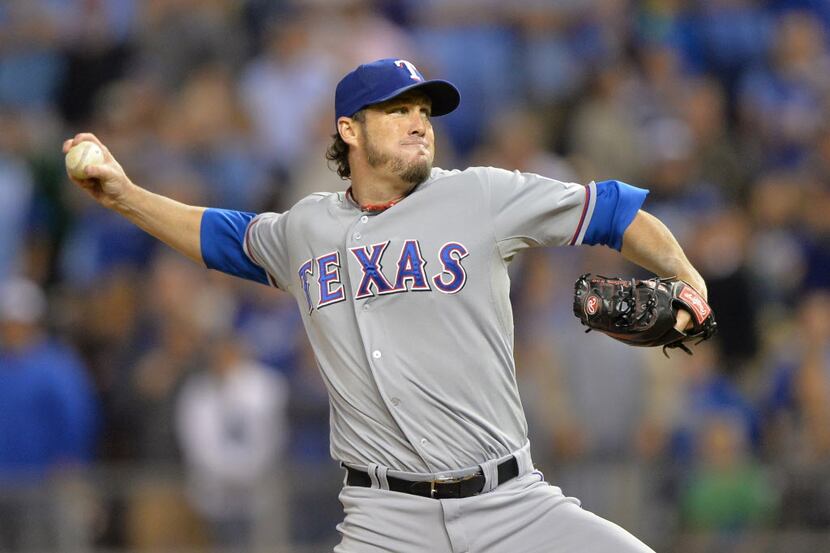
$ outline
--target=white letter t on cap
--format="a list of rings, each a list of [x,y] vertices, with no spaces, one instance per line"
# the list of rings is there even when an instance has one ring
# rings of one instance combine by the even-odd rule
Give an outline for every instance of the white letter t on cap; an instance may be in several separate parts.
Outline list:
[[[398,67],[406,67],[410,74],[410,78],[417,81],[422,81],[423,79],[419,74],[415,66],[410,62],[406,60],[397,60],[393,63]]]

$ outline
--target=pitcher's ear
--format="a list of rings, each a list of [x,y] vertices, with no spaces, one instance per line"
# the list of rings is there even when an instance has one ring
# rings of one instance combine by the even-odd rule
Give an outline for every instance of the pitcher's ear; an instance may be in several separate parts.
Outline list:
[[[357,146],[360,130],[359,126],[354,119],[347,117],[340,117],[337,122],[337,130],[342,140],[347,144],[351,146]]]

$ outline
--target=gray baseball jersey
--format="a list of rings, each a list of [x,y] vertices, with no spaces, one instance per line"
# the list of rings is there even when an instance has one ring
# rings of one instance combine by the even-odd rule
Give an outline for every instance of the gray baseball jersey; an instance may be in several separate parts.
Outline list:
[[[528,246],[578,244],[592,211],[592,185],[566,184],[535,175],[490,168],[474,168],[463,171],[433,170],[430,178],[394,207],[379,213],[363,213],[345,192],[311,195],[283,214],[266,213],[255,218],[249,226],[245,246],[247,255],[265,270],[278,287],[294,295],[303,313],[303,321],[331,397],[331,452],[334,458],[356,466],[378,463],[403,472],[434,473],[469,467],[519,449],[527,440],[527,427],[516,385],[513,356],[513,327],[507,267],[516,252]]]
[[[525,421],[515,378],[508,266],[517,252],[527,247],[602,243],[620,249],[622,236],[647,192],[615,181],[586,185],[564,183],[537,175],[490,168],[472,168],[462,171],[433,170],[430,177],[396,205],[380,212],[363,212],[347,192],[310,195],[285,213],[246,214],[221,210],[206,210],[201,229],[203,258],[209,267],[276,286],[295,296],[331,400],[331,456],[352,467],[367,471],[372,488],[345,486],[340,494],[347,517],[338,527],[344,539],[335,551],[457,552],[544,551],[555,541],[563,552],[647,552],[652,551],[622,529],[579,508],[578,502],[543,482],[540,473],[533,473]],[[482,494],[464,499],[429,499],[390,491],[389,477],[428,480],[468,475],[475,470],[486,477]],[[509,457],[516,459],[519,477],[500,485],[496,467]]]

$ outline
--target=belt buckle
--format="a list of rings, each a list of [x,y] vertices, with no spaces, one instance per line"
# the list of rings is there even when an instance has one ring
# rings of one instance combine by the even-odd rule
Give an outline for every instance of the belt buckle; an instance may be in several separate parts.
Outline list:
[[[454,484],[458,484],[475,478],[481,475],[481,472],[477,472],[466,476],[458,477],[454,478],[450,477],[439,477],[434,480],[430,481],[430,498],[436,498],[439,490],[435,488],[437,485]]]
[[[441,484],[453,484],[458,483],[472,479],[477,477],[481,475],[481,471],[479,471],[466,476],[458,477],[454,478],[448,477],[440,477],[436,478],[433,482]]]

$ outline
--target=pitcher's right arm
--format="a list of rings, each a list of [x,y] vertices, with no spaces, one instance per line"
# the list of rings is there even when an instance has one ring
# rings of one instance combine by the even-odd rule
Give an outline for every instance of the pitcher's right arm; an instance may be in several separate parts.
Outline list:
[[[129,179],[118,162],[96,136],[90,133],[81,133],[63,143],[63,153],[68,152],[71,147],[83,141],[92,141],[100,146],[104,154],[104,164],[87,166],[87,179],[79,179],[69,176],[70,180],[85,191],[102,206],[117,212],[153,236],[200,264],[204,264],[201,247],[200,233],[202,218],[206,208],[187,205],[151,192],[136,185]]]

